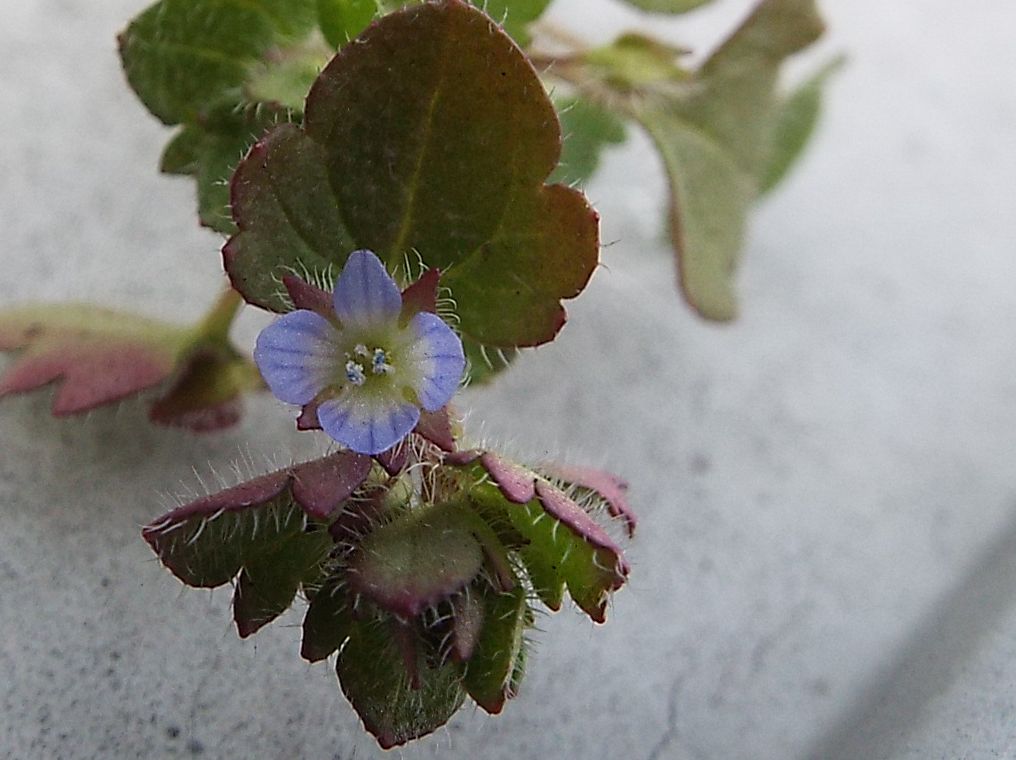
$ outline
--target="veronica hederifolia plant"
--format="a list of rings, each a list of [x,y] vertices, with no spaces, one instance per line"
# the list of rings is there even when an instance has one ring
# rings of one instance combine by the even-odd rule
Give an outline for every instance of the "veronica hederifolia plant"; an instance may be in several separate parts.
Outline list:
[[[173,510],[145,529],[145,537],[168,568],[189,586],[235,585],[233,612],[240,636],[250,636],[290,607],[298,595],[308,600],[302,654],[314,662],[338,652],[336,668],[342,690],[381,746],[392,747],[428,733],[447,721],[468,696],[491,713],[499,712],[521,683],[537,603],[559,610],[567,593],[594,621],[604,622],[610,595],[624,584],[629,568],[609,524],[635,528],[621,482],[594,471],[550,465],[529,469],[488,450],[461,450],[462,427],[449,404],[469,370],[468,351],[513,351],[552,340],[566,321],[562,301],[581,292],[598,261],[597,217],[578,190],[545,182],[559,161],[561,138],[553,107],[522,52],[486,15],[463,2],[449,0],[410,7],[377,21],[337,54],[310,88],[300,124],[280,123],[256,140],[236,170],[230,188],[235,230],[223,250],[225,266],[237,291],[250,303],[283,313],[258,338],[254,359],[269,388],[280,400],[300,406],[297,428],[322,431],[342,447],[337,453],[267,475]]]
[[[625,121],[645,127],[659,148],[672,192],[667,212],[681,288],[690,304],[705,318],[725,320],[736,315],[735,276],[750,203],[782,180],[805,147],[817,121],[823,85],[841,62],[833,61],[795,90],[782,95],[775,85],[782,60],[811,43],[823,30],[812,0],[760,0],[739,29],[696,70],[683,65],[684,50],[638,34],[622,34],[613,45],[591,49],[571,34],[540,21],[547,0],[488,0],[482,4],[540,67],[565,129],[564,153],[548,181],[580,185],[594,173],[601,151],[626,139]],[[417,0],[286,0],[265,6],[217,0],[161,0],[136,18],[120,36],[120,52],[129,83],[154,116],[178,129],[162,155],[162,171],[195,177],[200,220],[214,231],[237,237],[225,253],[233,283],[253,303],[279,310],[279,268],[298,265],[319,276],[355,247],[372,249],[391,265],[398,254],[383,249],[362,225],[338,226],[323,254],[315,238],[279,246],[277,254],[251,252],[258,244],[235,234],[244,223],[246,200],[266,207],[257,189],[230,191],[230,176],[245,153],[279,124],[301,124],[313,82],[337,49],[344,49],[378,17]],[[153,405],[152,420],[201,430],[221,428],[238,420],[242,394],[262,387],[249,362],[224,337],[237,304],[228,296],[191,329],[119,314],[112,322],[134,322],[140,329],[108,331],[109,313],[89,307],[33,306],[0,313],[0,350],[28,350],[16,373],[0,380],[0,394],[28,391],[62,378],[64,389],[53,407],[56,414],[76,413],[160,386],[169,387],[167,403]],[[471,381],[483,380],[507,366],[519,346],[549,340],[553,326],[524,335],[476,335],[468,328],[461,333]],[[47,351],[69,340],[92,346],[126,340],[136,364],[95,360],[95,352],[74,351],[55,363],[46,361]],[[261,145],[275,149],[270,165],[302,161],[322,165],[291,133]],[[630,0],[631,4],[649,13],[681,14],[709,4],[707,0]],[[560,268],[549,278],[563,298],[576,295],[590,272],[588,261],[568,274]],[[549,307],[548,301],[503,307],[502,314],[534,314]],[[488,287],[512,282],[516,274],[490,265]],[[247,166],[246,180],[264,185],[266,166]],[[478,177],[487,171],[479,156],[460,157],[461,166],[476,165]],[[398,82],[363,76],[383,93]],[[296,173],[321,181],[323,175],[303,166]],[[470,322],[474,305],[466,294],[463,313]],[[462,101],[484,102],[483,94],[473,90]],[[438,255],[427,265],[447,267],[449,260]],[[458,274],[451,268],[445,281],[452,287]],[[406,50],[422,50],[428,43],[421,39]],[[532,202],[512,214],[532,214]],[[253,212],[267,220],[272,213],[266,208]],[[248,226],[264,229],[264,220],[252,220]],[[214,323],[208,336],[194,332]],[[329,151],[346,152],[334,140]]]
[[[305,598],[302,655],[313,662],[335,655],[340,687],[382,747],[406,743],[443,725],[468,697],[490,713],[500,712],[522,683],[536,611],[561,609],[566,596],[598,623],[629,573],[619,536],[636,528],[623,481],[596,470],[552,463],[522,465],[487,447],[473,447],[450,403],[461,382],[489,379],[523,349],[552,341],[566,322],[564,302],[582,292],[598,263],[598,217],[576,186],[591,177],[602,149],[625,140],[629,122],[648,130],[663,158],[672,194],[668,210],[682,289],[698,313],[726,320],[737,310],[732,279],[750,203],[786,175],[814,126],[829,65],[789,96],[778,93],[781,61],[816,40],[822,28],[813,0],[761,0],[734,34],[697,68],[684,66],[684,49],[630,33],[596,49],[539,20],[549,0],[278,0],[159,0],[130,24],[118,41],[128,81],[150,112],[175,131],[161,158],[162,171],[195,178],[200,221],[227,239],[221,254],[232,287],[194,327],[182,328],[85,305],[25,307],[0,313],[0,350],[21,352],[0,380],[0,396],[58,383],[53,413],[73,414],[149,391],[153,421],[210,431],[237,421],[242,393],[267,387],[283,402],[300,406],[297,429],[322,432],[338,449],[319,459],[292,465],[174,509],[145,528],[144,537],[163,563],[185,584],[198,587],[234,586],[233,614],[240,637],[250,636]],[[282,315],[260,335],[252,361],[228,340],[229,328],[242,301]],[[709,0],[628,0],[645,12],[678,14],[706,5]]]

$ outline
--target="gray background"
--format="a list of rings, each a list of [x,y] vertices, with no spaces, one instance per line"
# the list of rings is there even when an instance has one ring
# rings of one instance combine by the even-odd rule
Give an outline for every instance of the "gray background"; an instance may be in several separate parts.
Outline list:
[[[545,619],[523,692],[498,719],[467,707],[443,731],[399,753],[407,758],[1016,758],[1016,466],[1012,446],[1016,432],[1016,218],[1012,204],[1016,170],[1016,9],[1010,1],[825,0],[832,35],[810,62],[844,49],[852,61],[832,87],[822,131],[801,169],[754,216],[740,283],[744,317],[726,328],[702,324],[678,301],[659,221],[663,183],[654,155],[641,134],[611,156],[588,192],[604,217],[604,264],[586,293],[569,307],[572,320],[556,344],[529,353],[493,389],[468,393],[464,401],[482,434],[538,457],[559,453],[623,473],[644,522],[629,553],[635,570],[602,628],[569,610]],[[231,631],[228,593],[185,590],[156,563],[138,535],[140,526],[198,483],[195,474],[249,455],[260,468],[312,454],[319,441],[290,431],[290,412],[268,398],[253,399],[241,428],[201,439],[147,426],[139,402],[69,423],[49,419],[46,392],[0,403],[0,755],[16,758],[172,757],[367,758],[380,754],[342,698],[329,665],[307,666],[298,658],[299,616],[288,616],[245,643]],[[194,223],[191,183],[158,176],[154,167],[167,134],[137,104],[118,72],[113,35],[145,0],[7,0],[0,25],[0,221],[3,233],[1,306],[32,300],[87,299],[181,321],[194,318],[221,286],[217,240]],[[649,28],[676,42],[709,45],[747,9],[746,0],[726,0],[680,21],[650,21],[608,0],[558,0],[552,12],[591,40],[606,40],[619,26]],[[265,319],[247,313],[236,334],[247,344]]]

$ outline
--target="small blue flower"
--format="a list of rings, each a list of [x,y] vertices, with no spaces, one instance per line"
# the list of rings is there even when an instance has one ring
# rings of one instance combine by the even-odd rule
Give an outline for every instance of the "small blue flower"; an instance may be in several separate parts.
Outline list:
[[[338,442],[359,453],[371,455],[386,451],[414,430],[423,409],[433,413],[448,403],[457,390],[465,367],[463,348],[459,337],[435,314],[420,311],[407,321],[402,320],[402,294],[377,257],[369,250],[353,251],[335,285],[333,297],[335,319],[329,319],[311,310],[298,310],[286,314],[260,333],[253,357],[273,394],[284,402],[302,405],[317,402],[317,417],[323,430]]]

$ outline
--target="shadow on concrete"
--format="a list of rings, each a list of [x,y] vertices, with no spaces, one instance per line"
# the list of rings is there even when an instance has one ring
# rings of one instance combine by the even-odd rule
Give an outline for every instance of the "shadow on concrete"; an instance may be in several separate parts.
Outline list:
[[[906,739],[921,728],[929,702],[946,690],[962,670],[963,666],[978,650],[987,634],[996,626],[1016,601],[1016,516],[1015,512],[1007,529],[992,542],[955,585],[920,623],[894,663],[880,674],[877,681],[862,693],[851,710],[820,739],[804,757],[814,760],[877,760],[899,756]]]

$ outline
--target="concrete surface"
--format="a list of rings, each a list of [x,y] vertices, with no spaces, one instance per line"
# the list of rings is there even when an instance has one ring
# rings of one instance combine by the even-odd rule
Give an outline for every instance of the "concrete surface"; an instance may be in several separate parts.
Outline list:
[[[833,85],[822,133],[800,170],[755,215],[740,283],[744,317],[727,328],[701,324],[677,301],[658,211],[663,185],[649,143],[639,135],[611,156],[589,193],[604,216],[605,262],[558,342],[528,355],[492,390],[471,392],[466,402],[489,435],[541,456],[554,451],[625,474],[644,523],[631,551],[632,584],[615,599],[609,624],[597,629],[572,610],[545,619],[523,692],[497,720],[466,708],[439,734],[398,753],[405,758],[713,758],[1016,758],[1016,341],[1016,218],[1012,204],[1016,166],[1016,51],[1011,38],[1016,9],[1010,2],[825,0],[832,33],[824,51],[847,50],[852,62]],[[299,617],[291,615],[244,643],[231,630],[228,593],[185,590],[152,559],[137,528],[164,508],[165,495],[197,487],[192,470],[222,469],[241,456],[286,460],[310,454],[317,441],[290,431],[287,411],[265,397],[254,401],[241,428],[203,439],[147,427],[140,403],[71,423],[50,420],[43,393],[0,404],[0,756],[15,758],[370,758],[380,754],[340,695],[329,665],[306,666],[298,657]],[[0,218],[4,235],[1,304],[82,297],[183,321],[195,315],[220,287],[216,239],[194,223],[191,185],[154,172],[165,133],[136,103],[118,72],[112,36],[146,0],[19,0],[5,4],[0,31]],[[558,0],[554,15],[578,14],[580,32],[604,40],[613,28],[650,23],[609,0]],[[721,0],[714,9],[651,26],[675,41],[711,41],[749,5],[743,0]],[[239,338],[249,342],[264,319],[251,313],[240,322]]]

